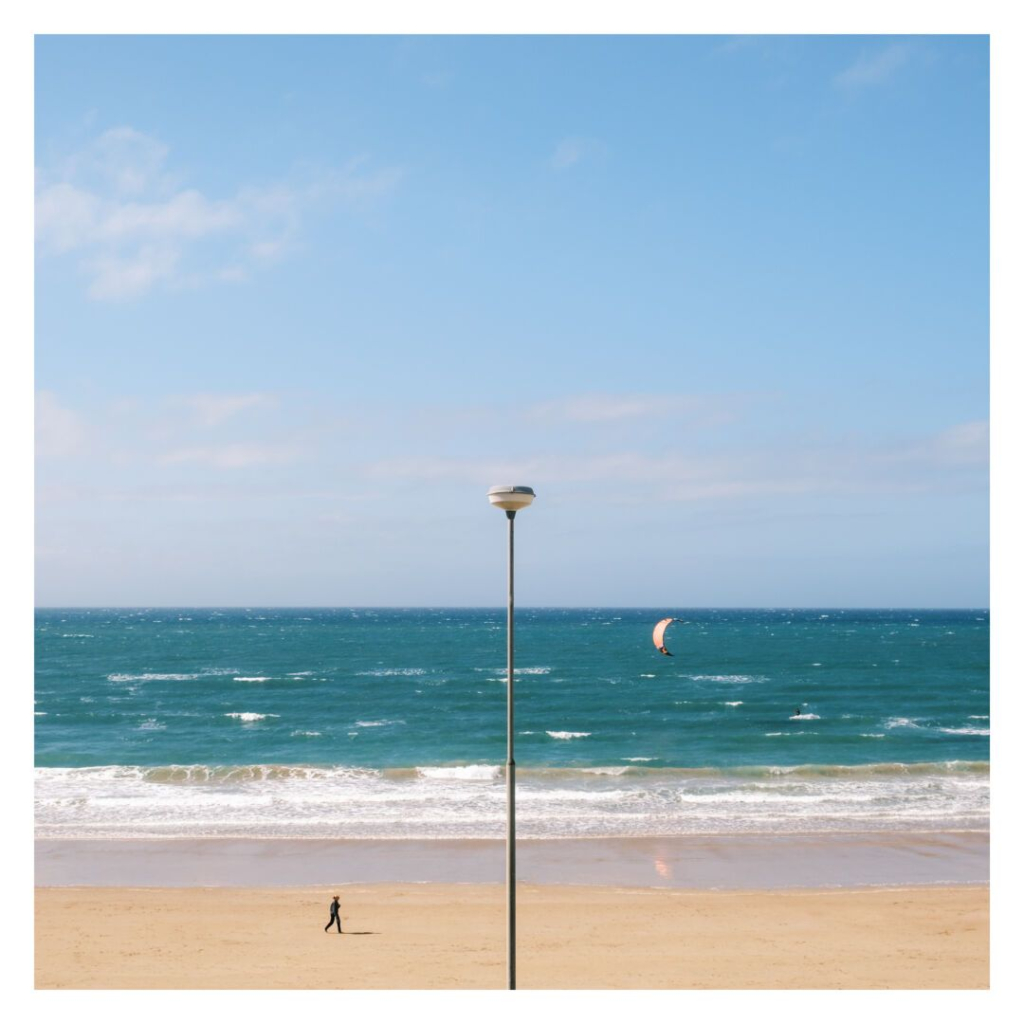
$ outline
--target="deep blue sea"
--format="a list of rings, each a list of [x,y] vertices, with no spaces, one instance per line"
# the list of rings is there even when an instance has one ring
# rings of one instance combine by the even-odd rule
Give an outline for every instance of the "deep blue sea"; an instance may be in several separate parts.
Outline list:
[[[161,836],[220,835],[396,837],[500,836],[504,820],[505,700],[505,609],[53,609],[37,611],[36,694],[37,831],[42,836]],[[516,621],[515,735],[520,836],[708,834],[712,833],[983,829],[988,823],[989,691],[989,614],[985,611],[603,609],[518,609]],[[650,634],[659,617],[678,616],[667,635],[671,658],[656,651]]]

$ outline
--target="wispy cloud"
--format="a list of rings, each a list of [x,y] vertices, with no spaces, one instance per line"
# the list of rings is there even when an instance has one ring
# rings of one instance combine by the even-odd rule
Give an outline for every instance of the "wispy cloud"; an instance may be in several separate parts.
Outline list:
[[[717,396],[695,395],[615,394],[585,394],[563,398],[539,404],[528,410],[527,416],[532,419],[586,424],[611,423],[633,420],[651,420],[682,417],[699,418],[708,423],[720,423],[733,418],[736,409],[749,401],[748,396],[730,395]]]
[[[626,449],[613,452],[547,454],[500,460],[447,459],[435,457],[391,459],[369,464],[363,469],[369,477],[482,485],[488,483],[522,480],[566,488],[581,485],[610,485],[606,500],[613,503],[662,502],[822,494],[838,495],[931,493],[983,489],[987,486],[988,428],[985,421],[957,425],[928,436],[880,445],[863,441],[802,442],[790,439],[776,447],[747,445],[715,453]]]
[[[373,499],[376,495],[371,492],[296,486],[292,481],[241,479],[237,476],[222,474],[215,480],[204,479],[202,483],[149,483],[131,482],[121,487],[95,484],[46,484],[37,488],[36,504],[50,506],[83,503],[148,503],[162,505],[172,503],[245,505],[255,502],[308,501],[333,507],[344,504],[353,504]],[[335,519],[334,512],[317,512],[318,518]],[[347,517],[343,512],[336,515],[339,520]]]
[[[58,459],[70,457],[79,453],[84,446],[88,429],[83,419],[74,411],[64,406],[53,392],[43,390],[36,393],[35,410],[35,438],[37,459]]]
[[[398,168],[371,168],[366,157],[355,158],[340,168],[313,168],[276,183],[261,186],[243,185],[226,198],[209,197],[196,188],[184,188],[166,166],[170,150],[162,142],[126,126],[107,130],[81,151],[39,172],[36,202],[36,232],[41,256],[75,256],[90,296],[99,300],[127,299],[142,296],[157,286],[182,287],[206,283],[244,280],[252,270],[286,255],[305,218],[317,210],[339,206],[356,208],[388,194],[402,177]]]
[[[955,470],[987,467],[989,460],[989,422],[981,420],[956,425],[925,438],[895,445],[879,454],[880,461],[899,467],[907,464],[929,466],[939,469]]]
[[[605,147],[598,140],[575,136],[571,136],[562,139],[557,144],[549,159],[550,166],[556,170],[564,170],[586,159],[603,153]]]
[[[894,43],[884,47],[860,54],[856,61],[835,76],[832,82],[839,88],[851,90],[882,84],[891,79],[897,70],[904,66],[910,59],[913,54],[913,46],[909,43]]]
[[[181,246],[165,243],[142,244],[125,253],[105,252],[82,260],[80,266],[90,280],[87,291],[91,298],[101,300],[112,300],[136,297],[147,292],[160,281],[173,282],[178,273],[182,255]]]
[[[448,71],[436,71],[423,74],[420,77],[420,81],[426,86],[433,89],[441,89],[446,87],[450,84],[454,77],[452,73]]]
[[[39,391],[36,397],[36,452],[41,464],[75,457],[79,464],[99,473],[110,471],[119,476],[143,476],[151,470],[178,465],[231,470],[257,466],[284,465],[308,458],[324,431],[311,430],[293,410],[285,423],[276,414],[281,402],[278,395],[264,392],[179,394],[156,399],[123,398],[86,412],[68,407],[54,392]]]
[[[277,397],[268,393],[224,394],[202,393],[178,398],[171,403],[182,406],[191,411],[193,420],[197,426],[204,428],[217,427],[245,410],[275,408],[278,404]]]
[[[741,51],[763,43],[766,37],[753,35],[735,35],[726,38],[712,47],[711,51],[712,55],[723,55]]]
[[[162,456],[161,463],[168,464],[192,463],[214,469],[239,469],[263,465],[292,463],[301,458],[302,452],[298,447],[278,444],[230,443],[226,444],[173,449]]]
[[[127,126],[121,126],[106,130],[81,149],[67,156],[54,171],[62,180],[77,181],[98,192],[109,192],[125,196],[139,195],[158,186],[167,189],[173,188],[174,180],[168,175],[165,165],[170,150],[163,142]]]

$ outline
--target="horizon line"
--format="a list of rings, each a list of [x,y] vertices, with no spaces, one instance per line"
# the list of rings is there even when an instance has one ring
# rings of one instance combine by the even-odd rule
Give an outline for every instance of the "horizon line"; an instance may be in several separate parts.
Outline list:
[[[267,605],[197,604],[148,604],[128,605],[108,604],[86,605],[73,604],[69,605],[35,605],[33,611],[94,610],[279,610],[468,610],[505,611],[506,605],[445,605],[400,604],[388,605],[312,604]],[[604,609],[650,611],[671,607],[692,611],[716,611],[721,610],[744,611],[991,611],[990,606],[955,605],[684,605],[663,604],[653,605],[591,605],[587,604],[529,605],[517,605],[517,610],[557,610]]]

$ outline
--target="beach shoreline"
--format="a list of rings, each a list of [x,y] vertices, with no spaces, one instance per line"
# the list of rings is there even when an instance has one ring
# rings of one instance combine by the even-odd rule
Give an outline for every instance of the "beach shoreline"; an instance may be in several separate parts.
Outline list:
[[[988,988],[988,887],[963,885],[909,887],[717,891],[636,887],[521,884],[518,888],[518,986],[525,989],[977,989]],[[496,989],[505,988],[504,887],[499,884],[352,884],[339,889],[343,934],[324,934],[331,887],[249,888],[243,897],[232,888],[41,887],[36,889],[36,988],[43,989]]]

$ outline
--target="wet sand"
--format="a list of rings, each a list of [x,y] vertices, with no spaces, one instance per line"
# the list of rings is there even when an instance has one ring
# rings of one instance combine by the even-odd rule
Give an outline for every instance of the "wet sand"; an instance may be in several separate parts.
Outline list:
[[[504,888],[499,884],[430,884],[380,883],[311,888],[197,888],[45,887],[36,889],[36,984],[38,988],[464,989],[505,987]],[[739,891],[523,884],[518,889],[518,965],[520,989],[985,988],[988,984],[988,889],[987,885],[862,889]],[[323,933],[335,889],[341,898],[344,935]]]
[[[758,889],[988,883],[989,874],[989,835],[983,832],[906,834],[876,832],[811,835],[694,836],[669,838],[522,840],[517,844],[518,878],[526,883],[650,886],[698,889]],[[376,882],[497,883],[504,881],[504,843],[499,840],[381,840],[247,839],[212,838],[155,840],[45,839],[36,840],[36,884],[42,886],[311,886]]]

